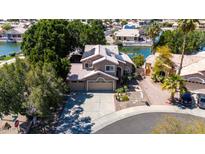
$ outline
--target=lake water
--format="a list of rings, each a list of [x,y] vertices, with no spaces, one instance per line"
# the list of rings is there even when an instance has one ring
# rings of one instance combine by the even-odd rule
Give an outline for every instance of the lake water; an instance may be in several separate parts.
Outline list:
[[[0,56],[3,55],[8,55],[15,52],[16,53],[20,52],[21,50],[20,49],[20,45],[21,47],[20,43],[12,43],[4,42],[0,42]]]
[[[150,55],[151,55],[151,48],[149,47],[124,47],[120,48],[120,51],[124,51],[122,52],[127,53],[127,55],[131,58],[132,58],[138,55],[143,55],[145,59],[146,58]]]

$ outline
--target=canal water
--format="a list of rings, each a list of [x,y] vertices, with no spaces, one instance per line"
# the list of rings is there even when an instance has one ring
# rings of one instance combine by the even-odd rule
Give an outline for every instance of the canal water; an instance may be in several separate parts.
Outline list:
[[[21,51],[20,48],[21,44],[19,43],[12,43],[4,42],[0,42],[0,56],[4,55],[8,55],[12,53],[19,53]]]
[[[120,51],[125,53],[131,58],[132,58],[138,55],[143,55],[145,59],[146,58],[150,55],[151,55],[151,47],[120,47],[119,49]]]

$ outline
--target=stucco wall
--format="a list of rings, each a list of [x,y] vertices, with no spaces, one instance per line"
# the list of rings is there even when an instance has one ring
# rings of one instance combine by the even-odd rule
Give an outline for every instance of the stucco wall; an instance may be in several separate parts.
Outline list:
[[[94,65],[94,69],[97,70],[99,70],[111,75],[116,76],[116,72],[117,66],[116,64],[109,61],[104,60],[104,61],[98,63]],[[106,72],[105,69],[106,64],[107,65],[114,65],[115,67],[115,71],[113,72]]]

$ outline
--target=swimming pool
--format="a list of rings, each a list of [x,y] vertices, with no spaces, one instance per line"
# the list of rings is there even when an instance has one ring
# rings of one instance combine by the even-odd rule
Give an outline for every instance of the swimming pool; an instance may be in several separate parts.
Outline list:
[[[20,43],[12,43],[4,42],[0,42],[0,56],[4,55],[8,55],[12,53],[17,53],[21,51],[20,48],[21,44],[20,46]]]
[[[119,50],[122,52],[126,53],[130,58],[132,58],[138,55],[143,55],[145,59],[146,58],[150,55],[151,55],[151,48],[149,47],[121,47]]]

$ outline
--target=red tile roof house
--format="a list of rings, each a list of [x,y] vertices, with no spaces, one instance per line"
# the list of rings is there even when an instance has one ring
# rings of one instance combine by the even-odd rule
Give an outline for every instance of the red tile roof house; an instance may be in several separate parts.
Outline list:
[[[86,45],[85,48],[81,61],[81,63],[71,63],[71,69],[69,74],[68,75],[67,79],[71,88],[71,90],[83,90],[90,91],[94,90],[101,91],[108,90],[113,91],[116,89],[117,81],[121,80],[124,74],[128,73],[128,74],[132,73],[134,65],[134,64],[130,58],[126,54],[119,52],[118,47],[119,46],[113,45]]]

